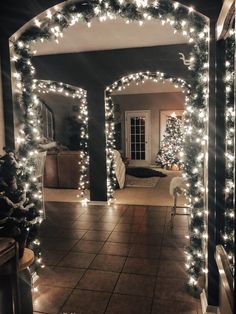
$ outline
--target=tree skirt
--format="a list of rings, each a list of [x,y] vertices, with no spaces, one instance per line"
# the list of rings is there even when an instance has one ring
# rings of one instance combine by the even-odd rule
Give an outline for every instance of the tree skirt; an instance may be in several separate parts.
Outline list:
[[[162,172],[149,168],[145,167],[128,167],[126,170],[126,174],[132,176],[138,177],[141,178],[158,177],[166,177],[166,174]]]
[[[152,188],[156,186],[160,179],[160,177],[141,178],[140,178],[128,175],[126,175],[125,183],[125,187],[143,187]]]

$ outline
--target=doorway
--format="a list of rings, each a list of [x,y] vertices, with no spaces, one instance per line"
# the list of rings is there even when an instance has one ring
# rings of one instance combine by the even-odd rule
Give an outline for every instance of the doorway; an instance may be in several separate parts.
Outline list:
[[[128,157],[130,165],[135,166],[145,166],[150,164],[150,141],[149,143],[150,135],[150,110],[142,110],[138,111],[125,111],[125,132],[126,152],[126,156]]]

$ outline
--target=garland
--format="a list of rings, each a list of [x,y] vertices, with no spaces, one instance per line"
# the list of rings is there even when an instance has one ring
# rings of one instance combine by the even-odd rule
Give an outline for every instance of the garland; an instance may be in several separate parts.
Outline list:
[[[235,138],[235,116],[234,93],[234,77],[235,79],[234,70],[235,64],[234,60],[235,48],[235,32],[230,30],[230,34],[226,41],[226,60],[225,64],[226,70],[225,82],[226,90],[225,88],[226,96],[226,107],[225,105],[226,113],[225,117],[226,121],[226,130],[225,151],[226,149],[225,158],[226,171],[225,192],[225,214],[224,232],[222,235],[223,239],[224,247],[228,255],[229,260],[233,270],[234,268],[234,242],[235,244],[234,225],[235,222],[234,217],[234,211],[235,187],[235,183],[234,179],[235,171],[234,165],[235,159],[235,146],[234,142]]]
[[[111,20],[119,16],[124,19],[126,23],[138,21],[140,27],[146,20],[155,19],[160,20],[162,24],[170,24],[175,32],[180,32],[187,38],[190,43],[194,43],[191,55],[189,68],[192,74],[190,100],[187,109],[186,119],[189,123],[185,143],[185,176],[188,181],[188,194],[192,210],[190,241],[191,245],[188,252],[188,261],[187,265],[189,276],[189,282],[190,286],[196,286],[198,275],[204,270],[204,238],[206,238],[206,232],[204,218],[203,162],[204,158],[203,149],[207,142],[206,131],[208,96],[208,39],[209,31],[206,18],[191,9],[171,0],[155,0],[149,4],[145,1],[103,0],[95,0],[70,3],[65,3],[62,8],[55,7],[46,11],[46,16],[42,16],[42,20],[34,19],[35,25],[28,28],[11,46],[13,53],[12,61],[16,71],[13,76],[16,80],[16,87],[18,91],[17,101],[25,111],[23,132],[24,142],[20,142],[19,153],[25,164],[25,181],[29,186],[30,191],[37,191],[37,187],[31,182],[28,168],[32,159],[37,153],[37,143],[40,138],[37,114],[37,104],[34,100],[35,96],[32,84],[35,72],[31,59],[33,55],[30,49],[32,44],[39,40],[49,39],[58,42],[63,35],[63,30],[73,24],[83,21],[90,27],[92,19],[96,18],[100,21]]]

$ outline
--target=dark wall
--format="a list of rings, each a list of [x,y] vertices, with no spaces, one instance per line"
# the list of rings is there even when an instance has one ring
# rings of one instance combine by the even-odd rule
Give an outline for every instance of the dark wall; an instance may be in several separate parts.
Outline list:
[[[161,71],[175,77],[181,77],[185,79],[189,79],[189,72],[187,68],[179,58],[179,51],[188,56],[192,46],[185,44],[161,46],[139,48],[119,49],[102,51],[62,54],[33,57],[33,63],[36,69],[38,79],[48,79],[60,81],[87,89],[99,86],[103,88],[125,75],[142,71]]]

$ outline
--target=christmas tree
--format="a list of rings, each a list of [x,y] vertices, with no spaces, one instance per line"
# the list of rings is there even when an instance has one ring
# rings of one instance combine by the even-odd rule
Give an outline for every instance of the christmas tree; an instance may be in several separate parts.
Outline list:
[[[175,114],[174,112],[172,115],[168,117],[166,125],[165,133],[161,142],[160,149],[157,155],[156,162],[157,164],[163,168],[171,169],[173,165],[177,165],[176,166],[177,169],[181,167],[180,154],[182,152],[183,148],[183,124],[182,120],[178,119]]]
[[[0,238],[3,237],[14,238],[18,242],[19,250],[19,257],[22,257],[25,245],[33,249],[36,256],[40,255],[39,249],[33,242],[35,241],[39,224],[39,214],[37,210],[35,202],[32,201],[28,192],[26,192],[24,181],[22,179],[22,169],[13,152],[7,151],[5,155],[0,157]]]

